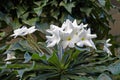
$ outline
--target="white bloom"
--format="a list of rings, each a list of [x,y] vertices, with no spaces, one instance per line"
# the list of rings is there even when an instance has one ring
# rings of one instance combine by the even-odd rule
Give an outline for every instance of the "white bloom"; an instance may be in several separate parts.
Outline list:
[[[78,26],[76,20],[73,21],[73,23],[69,20],[67,19],[62,25],[62,26],[60,29],[58,26],[52,25],[49,27],[51,28],[46,31],[52,35],[53,36],[46,36],[47,40],[46,42],[48,43],[47,45],[48,47],[52,47],[56,44],[61,44],[64,50],[67,46],[68,47],[72,48],[75,47],[75,43],[76,44],[81,47],[85,46],[84,45],[95,48],[96,50],[96,48],[92,40],[92,38],[96,38],[97,37],[96,34],[91,34],[91,33],[90,29],[86,30],[85,28],[87,27],[87,24],[83,25],[85,24],[82,23],[79,25]]]
[[[72,24],[75,30],[79,31],[87,27],[88,24],[85,24],[85,26],[82,22],[80,25],[77,25],[77,23],[75,19]]]
[[[33,27],[28,28],[28,30],[27,30],[29,34],[30,34],[36,31],[38,29],[35,29],[35,26],[31,26]]]
[[[14,30],[14,34],[10,35],[13,36],[14,36],[15,39],[17,36],[24,36],[29,33],[28,32],[27,29],[28,31],[27,27],[23,26],[24,27]]]
[[[72,22],[68,19],[62,24],[61,31],[63,33],[71,33],[72,32],[74,27],[73,28]]]
[[[14,30],[14,34],[11,35],[12,37],[13,35],[15,39],[17,36],[24,36],[28,34],[30,34],[36,31],[38,29],[35,29],[35,26],[33,26],[29,28],[26,27],[26,26],[22,26],[24,27]]]
[[[78,41],[78,37],[75,33],[74,35],[74,32],[70,32],[72,33],[63,33],[61,37],[62,39],[62,43],[61,43],[63,48],[65,49],[67,46],[71,48],[75,47],[75,43]]]
[[[92,40],[92,38],[96,38],[97,37],[96,34],[91,34],[91,33],[90,29],[87,30],[82,30],[80,34],[79,35],[80,40],[77,42],[77,45],[81,47],[83,47],[85,45],[86,46],[93,47],[95,50],[96,48]]]
[[[46,30],[47,32],[51,34],[51,36],[46,36],[47,40],[46,43],[47,41],[47,47],[52,47],[56,45],[54,44],[58,44],[60,40],[60,37],[59,32],[60,28],[59,27],[54,25],[50,25],[50,29]]]
[[[109,43],[107,43],[111,40],[109,39],[105,41],[107,42],[104,43],[104,48],[102,49],[110,55],[112,55],[111,51],[107,48],[113,45]]]
[[[17,59],[16,58],[14,53],[8,53],[7,55],[7,59],[6,57],[5,61],[13,59]]]

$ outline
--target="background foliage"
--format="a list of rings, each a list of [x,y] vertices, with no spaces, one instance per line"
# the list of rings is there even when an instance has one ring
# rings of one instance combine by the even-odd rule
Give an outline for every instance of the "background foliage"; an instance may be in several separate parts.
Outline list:
[[[12,34],[13,30],[25,25],[28,27],[35,25],[40,32],[35,32],[33,36],[36,40],[36,42],[43,42],[47,39],[45,39],[45,34],[46,34],[45,30],[48,29],[50,24],[54,24],[59,26],[67,19],[73,20],[72,21],[77,18],[78,23],[88,23],[90,28],[92,28],[92,32],[97,34],[98,38],[98,39],[102,39],[110,37],[112,38],[112,36],[108,33],[110,29],[109,26],[109,21],[114,21],[109,13],[110,9],[114,7],[112,5],[110,1],[111,0],[0,0],[0,68],[1,72],[0,75],[0,79],[5,80],[17,80],[21,78],[24,80],[60,80],[58,79],[65,80],[113,80],[118,79],[116,79],[120,72],[120,67],[119,54],[114,54],[109,58],[104,60],[104,59],[103,55],[98,55],[96,56],[92,54],[87,55],[89,54],[83,52],[82,51],[83,55],[80,54],[79,56],[83,56],[83,59],[77,58],[78,54],[78,52],[77,51],[73,52],[71,52],[75,50],[69,51],[70,53],[69,56],[66,51],[65,57],[63,60],[63,62],[59,62],[59,60],[57,60],[55,52],[53,54],[51,58],[47,59],[47,57],[46,56],[40,57],[36,54],[32,54],[36,52],[35,51],[31,49],[30,45],[24,40],[20,38],[14,39],[10,37],[8,37]],[[13,64],[9,65],[6,65],[4,60],[6,56],[7,53],[15,53],[17,56],[17,60],[12,60]],[[87,57],[89,57],[91,56],[90,60],[94,63],[90,63],[88,60],[86,65],[83,60],[87,60]],[[41,43],[38,44],[42,45],[42,49],[46,50],[45,44]],[[113,40],[112,43],[115,43],[114,44],[112,49],[114,53],[114,49],[117,45]],[[79,68],[78,64],[81,64],[84,63],[84,67],[80,66],[81,69],[77,69]],[[74,55],[73,59],[71,61],[71,54],[72,56],[74,52]],[[76,77],[76,76],[77,75],[82,75],[78,77]],[[63,72],[60,72],[62,68]],[[64,70],[68,71],[64,73]],[[77,73],[81,73],[82,74],[76,74]],[[76,75],[72,76],[74,74]],[[92,59],[95,58],[94,60]],[[57,65],[52,65],[55,64]],[[59,72],[60,74],[57,73]]]

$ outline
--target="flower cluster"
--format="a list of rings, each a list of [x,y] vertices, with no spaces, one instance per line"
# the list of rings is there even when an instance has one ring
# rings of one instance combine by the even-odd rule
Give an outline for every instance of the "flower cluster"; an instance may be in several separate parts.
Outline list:
[[[47,40],[46,43],[47,41],[47,47],[52,47],[56,45],[61,44],[64,50],[67,46],[68,47],[72,48],[76,46],[76,45],[80,47],[87,46],[91,47],[95,49],[96,49],[96,48],[93,41],[92,40],[92,39],[97,37],[96,34],[91,34],[91,31],[89,27],[87,30],[86,26],[87,28],[87,24],[84,25],[82,22],[80,25],[77,25],[77,23],[75,19],[72,23],[71,21],[67,19],[62,25],[61,27],[56,26],[54,25],[50,25],[50,29],[46,30],[47,32],[51,34],[51,36],[46,36]]]
[[[111,40],[109,39],[105,41],[107,42],[104,43],[104,47],[103,50],[109,54],[107,55],[112,55],[111,51],[107,48],[113,45],[109,43],[107,43]]]
[[[22,26],[24,27],[14,30],[14,34],[11,35],[12,37],[13,35],[15,39],[17,36],[24,36],[28,34],[30,34],[36,31],[38,29],[35,29],[35,26],[33,26],[29,28],[26,27],[26,26]]]

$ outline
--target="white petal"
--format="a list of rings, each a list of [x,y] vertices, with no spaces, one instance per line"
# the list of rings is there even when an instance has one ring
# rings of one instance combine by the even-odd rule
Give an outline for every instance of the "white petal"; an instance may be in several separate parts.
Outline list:
[[[105,41],[108,43],[111,39],[109,39]]]
[[[69,41],[69,47],[71,48],[75,47],[75,43],[71,41],[70,43]]]
[[[78,41],[80,42],[77,42],[77,46],[83,47],[84,45],[82,41]]]
[[[89,40],[85,40],[84,43],[84,45],[91,47],[92,47],[92,45],[90,41]]]
[[[111,51],[105,46],[104,46],[103,50],[109,54],[110,55],[112,55]]]
[[[8,53],[7,55],[7,59],[6,57],[5,61],[13,59],[17,59],[16,58],[14,53]]]
[[[14,30],[14,34],[10,35],[15,37],[14,38],[18,37],[16,36],[26,36],[24,35],[28,34],[27,27],[23,26],[24,27]]]
[[[62,46],[64,50],[68,45],[70,43],[67,41],[62,41]]]
[[[71,33],[73,30],[73,26],[71,21],[67,19],[66,22],[63,23],[61,28],[61,32],[64,33]]]
[[[91,40],[89,40],[93,48],[96,49],[96,47],[93,41]]]
[[[75,19],[72,24],[73,24],[74,27],[78,27],[76,19]]]
[[[95,34],[87,34],[87,38],[89,39],[96,38],[98,36]]]
[[[51,47],[55,46],[56,42],[54,41],[52,42],[48,42],[47,47]]]
[[[35,26],[30,27],[28,30],[29,35],[30,34],[36,31],[38,29],[35,29]]]

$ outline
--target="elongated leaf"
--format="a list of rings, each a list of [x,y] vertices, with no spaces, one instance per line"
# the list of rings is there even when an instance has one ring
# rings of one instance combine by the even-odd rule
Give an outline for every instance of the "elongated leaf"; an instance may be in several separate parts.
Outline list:
[[[17,70],[18,74],[19,77],[22,78],[24,73],[24,72],[29,71],[33,69],[35,65],[35,62],[33,62],[32,66],[30,68],[20,69],[22,70]]]
[[[106,1],[104,0],[98,0],[101,5],[104,6],[105,6]]]
[[[112,80],[107,74],[104,73],[100,74],[100,76],[96,79],[99,80]]]
[[[29,53],[27,51],[24,55],[24,57],[25,61],[22,63],[26,63],[30,61],[31,59],[31,57]]]
[[[117,63],[114,63],[108,66],[108,70],[113,74],[115,74],[115,75],[120,73],[120,62],[115,62]]]
[[[59,68],[61,67],[60,63],[58,59],[58,55],[57,57],[56,53],[51,54],[53,55],[48,59],[48,62],[55,66]]]

